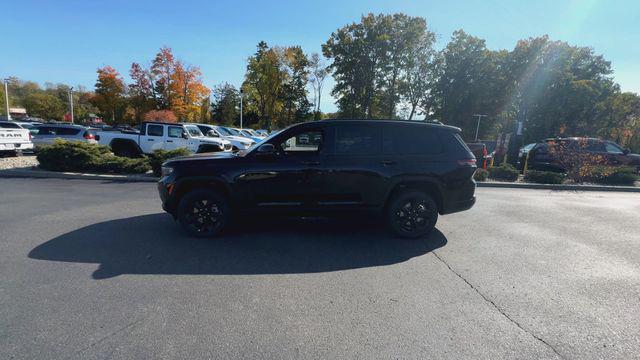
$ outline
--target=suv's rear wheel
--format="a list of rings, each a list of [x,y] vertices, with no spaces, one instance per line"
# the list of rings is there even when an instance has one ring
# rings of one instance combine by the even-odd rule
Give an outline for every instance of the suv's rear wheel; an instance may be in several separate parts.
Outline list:
[[[182,227],[191,235],[197,237],[211,237],[217,235],[225,226],[229,221],[231,215],[229,205],[226,199],[213,190],[205,189],[197,189],[191,191],[183,196],[178,207],[178,219]]]
[[[396,195],[391,201],[387,209],[387,218],[388,224],[393,233],[401,237],[410,238],[414,238],[426,235],[434,228],[438,217],[438,209],[437,204],[432,197],[425,193],[417,190],[407,190]]]

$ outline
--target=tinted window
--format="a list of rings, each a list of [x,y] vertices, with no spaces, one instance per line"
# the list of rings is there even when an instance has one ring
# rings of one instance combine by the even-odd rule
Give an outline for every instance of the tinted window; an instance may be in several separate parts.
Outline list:
[[[338,126],[336,129],[335,152],[337,154],[351,154],[355,155],[366,154],[376,154],[381,152],[381,130],[379,126],[366,126],[354,125],[352,126]]]
[[[293,135],[280,144],[281,148],[287,153],[310,153],[319,151],[323,139],[322,132],[318,130],[310,130],[308,131],[301,132]]]
[[[53,130],[55,131],[56,135],[63,136],[70,136],[77,135],[80,131],[82,129],[76,128],[71,128],[62,127],[58,128],[54,128]]]
[[[389,126],[385,129],[383,139],[383,152],[389,154],[420,154],[424,155],[435,154],[443,153],[443,148],[438,131],[426,126],[406,126]]]
[[[163,136],[163,127],[164,126],[160,125],[149,124],[147,127],[147,135],[152,136]]]
[[[168,136],[174,138],[178,138],[182,136],[183,129],[180,127],[170,126],[168,129]]]
[[[21,128],[18,124],[6,122],[0,122],[0,128],[21,129],[19,128]]]
[[[616,145],[612,143],[606,142],[608,143],[605,143],[606,152],[612,154],[623,154],[623,149]]]
[[[55,133],[51,127],[45,126],[39,126],[41,127],[37,127],[36,130],[35,135],[43,136],[46,135],[55,135]]]

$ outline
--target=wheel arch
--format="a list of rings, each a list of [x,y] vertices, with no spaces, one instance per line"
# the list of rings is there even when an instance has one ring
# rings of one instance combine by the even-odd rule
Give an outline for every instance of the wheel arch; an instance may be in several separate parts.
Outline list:
[[[185,194],[195,189],[209,189],[217,191],[226,198],[229,199],[231,195],[231,190],[229,185],[222,179],[215,177],[189,177],[191,178],[186,178],[179,181],[175,184],[174,192],[173,197],[174,195],[176,206]]]
[[[396,182],[388,193],[385,200],[384,209],[387,209],[390,203],[395,196],[400,193],[407,190],[416,190],[421,191],[431,196],[437,204],[439,213],[442,213],[444,208],[444,203],[441,185],[434,179],[403,179]]]

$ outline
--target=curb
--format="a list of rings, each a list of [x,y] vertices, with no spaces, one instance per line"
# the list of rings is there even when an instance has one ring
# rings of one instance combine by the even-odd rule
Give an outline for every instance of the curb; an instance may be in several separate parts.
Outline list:
[[[135,175],[118,175],[96,174],[75,173],[65,172],[58,172],[42,170],[23,169],[14,169],[0,170],[0,178],[46,178],[69,179],[96,180],[120,182],[143,182],[154,183],[158,181],[158,179],[154,177]]]
[[[569,191],[600,191],[623,192],[635,192],[640,193],[640,187],[626,186],[616,186],[594,185],[555,184],[546,184],[524,183],[488,182],[477,182],[477,187],[492,188],[530,189],[548,190]]]

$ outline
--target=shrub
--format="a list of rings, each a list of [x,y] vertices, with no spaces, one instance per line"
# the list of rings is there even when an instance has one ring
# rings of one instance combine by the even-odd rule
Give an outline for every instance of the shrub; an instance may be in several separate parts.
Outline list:
[[[528,170],[525,175],[524,178],[526,182],[534,183],[547,184],[562,184],[567,176],[562,173],[552,172],[546,171],[542,171]]]
[[[161,167],[164,162],[171,158],[190,155],[191,153],[188,149],[184,148],[180,148],[168,151],[166,150],[156,150],[148,156],[149,162],[155,176],[161,176]]]
[[[640,180],[640,177],[634,167],[621,167],[599,166],[591,168],[589,173],[585,176],[585,180],[591,182],[609,185],[634,185],[634,182]]]
[[[82,142],[72,141],[56,140],[53,144],[42,146],[37,149],[37,159],[42,169],[53,171],[86,172],[93,173],[112,173],[119,174],[144,173],[148,171],[150,167],[146,159],[135,159],[123,158],[113,155],[107,146],[91,144]]]
[[[480,168],[478,168],[474,174],[474,180],[479,181],[477,182],[482,182],[486,181],[489,175],[489,173],[486,169]]]
[[[516,181],[519,175],[519,171],[513,166],[509,164],[501,164],[501,165],[489,168],[489,178],[496,180],[509,181]]]

